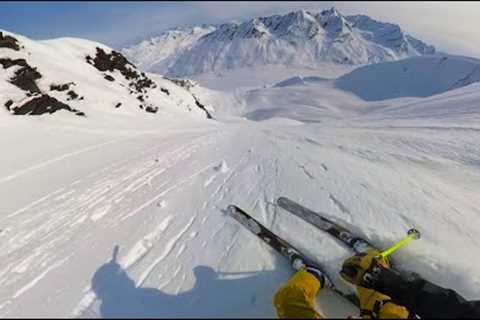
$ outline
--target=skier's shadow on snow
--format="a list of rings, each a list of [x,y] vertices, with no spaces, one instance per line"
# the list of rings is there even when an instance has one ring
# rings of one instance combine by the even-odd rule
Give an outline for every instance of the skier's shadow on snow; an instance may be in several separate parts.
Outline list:
[[[100,305],[99,309],[102,317],[107,318],[148,318],[173,317],[177,318],[192,317],[274,317],[272,302],[273,295],[278,285],[286,280],[288,274],[281,271],[264,271],[244,273],[246,277],[231,279],[225,279],[226,273],[217,273],[212,268],[205,266],[198,266],[193,269],[195,280],[193,289],[176,294],[167,293],[155,288],[149,288],[137,287],[135,283],[122,268],[117,261],[118,246],[116,246],[111,261],[103,265],[96,271],[92,280],[92,288]],[[163,275],[164,279],[170,275]]]

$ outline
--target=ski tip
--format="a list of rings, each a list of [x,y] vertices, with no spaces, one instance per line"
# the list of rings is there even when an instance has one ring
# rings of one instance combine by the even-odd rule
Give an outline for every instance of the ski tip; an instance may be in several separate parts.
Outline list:
[[[229,206],[228,204],[226,211],[227,209],[227,213],[232,214],[235,212],[236,212],[237,208],[235,205],[230,204]]]
[[[285,197],[281,196],[282,197],[278,197],[276,202],[278,203],[276,204],[280,203],[288,201],[289,200]]]

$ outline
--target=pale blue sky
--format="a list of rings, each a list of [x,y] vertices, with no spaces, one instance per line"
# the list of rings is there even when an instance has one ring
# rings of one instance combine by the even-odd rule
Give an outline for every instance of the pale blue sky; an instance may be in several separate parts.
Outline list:
[[[438,49],[452,53],[480,57],[480,2],[337,2],[333,1],[317,2],[90,2],[86,1],[66,2],[15,2],[1,1],[0,6],[0,28],[25,35],[35,39],[45,39],[66,36],[80,37],[98,41],[117,48],[124,44],[175,26],[220,23],[232,20],[244,20],[254,16],[284,13],[293,10],[306,9],[317,11],[334,6],[344,14],[365,14],[380,20],[399,24],[408,33],[436,46]]]

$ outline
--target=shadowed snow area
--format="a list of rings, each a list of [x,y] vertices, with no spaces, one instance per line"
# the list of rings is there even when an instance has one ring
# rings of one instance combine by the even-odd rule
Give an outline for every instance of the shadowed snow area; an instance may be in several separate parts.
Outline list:
[[[474,60],[452,57],[422,57],[361,68],[346,76],[344,68],[334,76],[335,67],[304,72],[284,67],[277,75],[264,73],[268,68],[238,70],[232,74],[198,76],[198,83],[173,81],[147,74],[166,91],[150,91],[149,101],[160,104],[156,115],[138,108],[139,100],[126,89],[128,82],[111,82],[89,64],[77,64],[74,74],[59,72],[61,80],[75,81],[86,101],[74,101],[73,106],[88,113],[84,118],[65,110],[37,116],[14,116],[4,105],[9,94],[20,102],[27,94],[2,78],[0,96],[0,285],[0,316],[5,317],[263,317],[276,317],[272,302],[276,289],[291,276],[290,265],[226,214],[224,209],[230,204],[237,205],[324,266],[341,290],[352,290],[337,274],[344,259],[351,255],[342,245],[274,205],[277,198],[283,195],[325,214],[381,247],[390,246],[414,226],[422,232],[423,238],[394,254],[395,265],[402,271],[413,271],[442,286],[451,287],[469,299],[480,299],[480,259],[474,253],[480,251],[480,83],[475,83]],[[317,298],[322,309],[330,317],[346,317],[359,311],[327,290]],[[38,89],[47,90],[55,76],[38,57],[32,61],[45,75]],[[67,50],[75,39],[41,43],[42,50]],[[207,120],[202,110],[194,109],[196,98],[212,107],[214,119]],[[92,55],[96,52],[89,43],[78,43]],[[415,91],[406,83],[408,78],[423,90]],[[64,93],[53,90],[56,97],[67,103]],[[114,103],[121,98],[124,104],[117,113]],[[381,97],[376,85],[388,92]],[[348,86],[350,91],[340,89],[340,84]],[[361,97],[355,88],[369,95]],[[238,91],[233,84],[244,84]]]

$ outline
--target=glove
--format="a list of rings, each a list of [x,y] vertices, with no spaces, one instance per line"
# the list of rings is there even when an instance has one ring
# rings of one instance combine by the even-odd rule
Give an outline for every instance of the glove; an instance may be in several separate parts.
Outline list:
[[[291,264],[294,270],[298,271],[300,270],[304,270],[315,276],[320,283],[320,287],[323,288],[327,287],[328,288],[333,286],[330,280],[326,274],[320,269],[312,265],[306,263],[299,255],[294,253],[290,257]]]
[[[377,250],[373,249],[363,253],[359,253],[345,260],[339,275],[345,280],[355,285],[362,286],[362,287],[371,288],[373,283],[378,275],[378,272],[381,272],[382,268],[389,268],[390,265],[388,259],[384,258],[376,258],[381,253]]]

